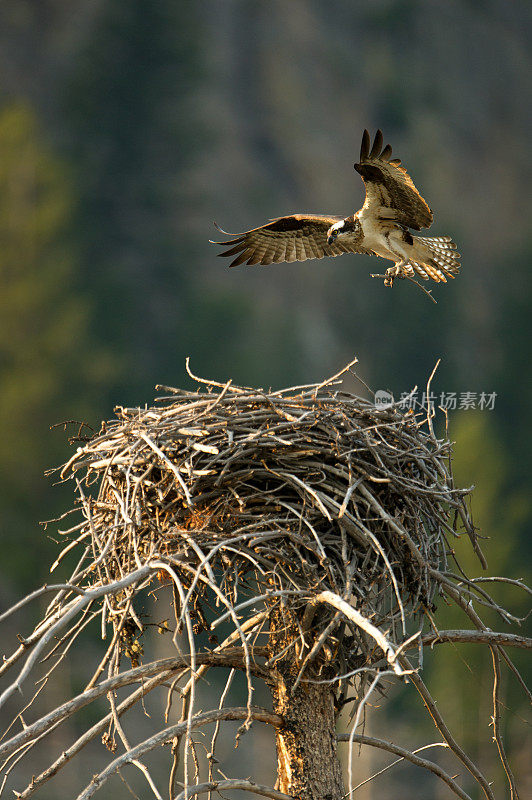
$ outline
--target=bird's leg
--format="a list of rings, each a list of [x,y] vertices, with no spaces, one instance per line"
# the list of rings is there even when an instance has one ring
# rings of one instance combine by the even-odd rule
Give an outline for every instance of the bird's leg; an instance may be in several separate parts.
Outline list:
[[[395,279],[397,278],[404,279],[405,275],[403,271],[403,267],[407,262],[403,259],[402,259],[386,270],[384,284],[386,286],[392,287]]]

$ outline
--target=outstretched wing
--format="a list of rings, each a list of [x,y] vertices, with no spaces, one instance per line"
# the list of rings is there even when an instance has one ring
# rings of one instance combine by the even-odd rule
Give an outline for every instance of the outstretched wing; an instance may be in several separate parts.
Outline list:
[[[390,159],[393,150],[390,145],[383,146],[383,136],[381,130],[377,131],[373,145],[370,150],[370,134],[366,129],[363,135],[359,162],[354,165],[355,170],[362,176],[366,190],[366,198],[363,208],[375,214],[375,217],[391,219],[403,226],[418,230],[430,226],[433,219],[432,211],[415,186],[399,159]]]
[[[267,224],[240,234],[235,234],[232,239],[211,243],[221,245],[230,245],[229,249],[217,254],[221,256],[236,256],[229,266],[238,266],[246,262],[248,266],[258,264],[265,265],[281,262],[301,261],[356,252],[369,253],[366,249],[359,247],[355,243],[343,242],[340,236],[332,245],[327,245],[327,232],[331,225],[343,219],[343,217],[306,214],[296,214],[272,220]]]

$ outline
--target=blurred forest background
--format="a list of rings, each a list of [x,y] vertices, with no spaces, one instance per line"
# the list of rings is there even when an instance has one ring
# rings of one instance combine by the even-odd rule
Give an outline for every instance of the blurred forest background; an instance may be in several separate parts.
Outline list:
[[[42,473],[67,458],[70,450],[60,421],[81,419],[97,429],[115,406],[152,403],[155,384],[185,385],[184,360],[188,354],[196,374],[253,385],[277,387],[322,379],[358,355],[358,374],[374,389],[388,389],[397,396],[425,383],[438,357],[443,359],[433,385],[434,392],[497,392],[494,410],[450,411],[458,482],[476,485],[472,509],[484,536],[491,573],[525,578],[531,554],[531,459],[532,217],[532,6],[526,2],[452,0],[292,1],[174,0],[4,0],[0,5],[0,524],[0,604],[3,608],[46,579],[57,547],[38,522],[59,515],[72,501],[71,487],[54,488]],[[362,256],[229,271],[207,239],[218,238],[212,220],[228,230],[243,230],[285,213],[303,211],[348,214],[360,207],[364,187],[353,169],[363,129],[380,127],[435,212],[434,234],[452,234],[462,253],[463,274],[454,282],[434,289],[437,306],[408,282],[386,289],[368,274],[384,264]],[[429,661],[427,678],[471,754],[485,767],[496,758],[489,727],[490,663],[478,648],[447,648]],[[516,680],[505,678],[506,736],[523,792],[532,791],[527,755],[531,736]],[[387,724],[409,729],[413,743],[435,740],[429,724],[410,717],[410,695],[403,693],[386,706]],[[402,797],[411,797],[408,780],[416,780],[416,797],[447,796],[412,768],[401,767]],[[356,795],[375,798],[396,780],[394,772]],[[522,597],[510,591],[499,596],[518,613],[526,611]],[[440,610],[440,626],[463,625]],[[479,573],[464,544],[464,567]]]

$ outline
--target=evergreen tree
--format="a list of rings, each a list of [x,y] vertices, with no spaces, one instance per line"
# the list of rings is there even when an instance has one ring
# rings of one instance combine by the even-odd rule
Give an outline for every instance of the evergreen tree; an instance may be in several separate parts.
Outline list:
[[[115,345],[125,368],[121,380],[112,388],[114,401],[127,402],[127,395],[142,403],[153,390],[153,385],[177,373],[182,376],[186,345],[180,346],[190,320],[190,279],[195,245],[186,225],[190,222],[188,208],[193,202],[187,173],[197,148],[199,131],[195,120],[195,91],[200,77],[195,3],[143,0],[111,0],[102,6],[77,64],[63,112],[72,136],[71,150],[81,194],[79,230],[83,248],[83,268],[87,286],[98,294],[97,333]]]
[[[43,471],[66,455],[65,436],[50,432],[50,426],[67,418],[84,418],[89,411],[91,396],[101,379],[107,380],[109,363],[102,351],[91,348],[88,336],[89,303],[76,288],[77,253],[69,234],[73,197],[70,182],[64,167],[49,151],[44,143],[34,116],[26,106],[14,104],[4,108],[0,114],[0,473],[1,532],[3,543],[16,542],[17,547],[4,546],[1,566],[6,575],[35,583],[35,575],[28,572],[32,557],[39,553],[45,541],[36,523],[50,515],[61,499],[57,491],[50,497],[50,481],[44,478]]]

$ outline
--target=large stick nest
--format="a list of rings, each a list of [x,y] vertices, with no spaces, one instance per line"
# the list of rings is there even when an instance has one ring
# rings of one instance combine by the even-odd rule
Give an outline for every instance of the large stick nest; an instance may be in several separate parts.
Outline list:
[[[450,441],[435,438],[430,421],[392,407],[381,411],[370,402],[340,389],[338,380],[279,391],[264,391],[200,380],[198,392],[160,387],[164,393],[152,408],[117,408],[117,417],[77,452],[63,469],[62,478],[76,477],[85,520],[75,533],[76,541],[91,539],[94,581],[104,583],[120,578],[150,560],[165,559],[181,582],[184,596],[175,596],[178,616],[186,605],[198,630],[209,628],[215,614],[255,613],[289,608],[297,624],[290,651],[294,657],[313,647],[312,666],[320,673],[332,655],[345,672],[382,660],[382,652],[358,625],[349,625],[333,607],[309,613],[313,597],[327,589],[346,600],[396,644],[422,625],[423,613],[433,607],[436,584],[431,571],[446,570],[449,539],[463,529],[475,540],[465,503],[466,491],[455,488],[450,468]],[[107,597],[105,602],[123,607],[123,595]]]

